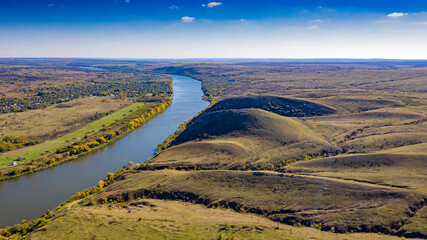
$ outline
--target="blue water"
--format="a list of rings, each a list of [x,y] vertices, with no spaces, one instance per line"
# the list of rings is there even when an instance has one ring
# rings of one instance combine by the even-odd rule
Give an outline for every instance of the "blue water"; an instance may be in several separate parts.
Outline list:
[[[81,66],[77,66],[80,68],[89,70],[102,71],[108,71],[108,70],[100,68],[94,67],[89,67]]]
[[[100,180],[104,179],[108,172],[115,172],[130,161],[141,163],[153,156],[158,145],[177,129],[179,125],[206,107],[210,104],[202,99],[203,94],[200,81],[185,76],[171,75],[174,80],[173,85],[174,93],[172,105],[163,113],[133,132],[114,143],[85,157],[48,169],[15,179],[0,183],[0,227],[10,226],[19,222],[23,219],[29,220],[41,216],[49,209],[53,209],[68,199],[77,192],[93,186]]]

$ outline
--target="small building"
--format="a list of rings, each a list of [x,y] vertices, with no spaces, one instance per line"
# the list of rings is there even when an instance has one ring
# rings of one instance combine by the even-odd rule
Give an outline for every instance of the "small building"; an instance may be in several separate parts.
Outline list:
[[[24,157],[22,156],[18,156],[17,161],[25,160],[24,159]]]
[[[14,166],[19,164],[15,161],[12,161],[9,166]]]

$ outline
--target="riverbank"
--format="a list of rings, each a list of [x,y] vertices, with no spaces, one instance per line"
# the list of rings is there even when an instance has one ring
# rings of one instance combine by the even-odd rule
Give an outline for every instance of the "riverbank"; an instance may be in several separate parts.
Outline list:
[[[92,97],[77,99],[65,104],[54,105],[44,109],[34,110],[18,113],[14,113],[19,120],[21,125],[23,125],[22,129],[30,129],[19,131],[18,127],[13,128],[4,134],[9,135],[14,135],[21,136],[25,134],[32,136],[38,136],[52,134],[58,137],[43,137],[44,141],[38,144],[9,151],[0,154],[0,168],[9,166],[12,161],[16,161],[18,164],[41,158],[47,152],[51,152],[68,145],[72,142],[78,141],[88,135],[100,131],[104,126],[108,126],[121,119],[131,114],[146,103],[142,102],[135,102],[135,100],[126,100],[126,101],[115,99],[111,97]],[[3,121],[7,121],[11,118],[7,116],[13,114],[6,114],[6,116],[1,116]],[[80,118],[85,118],[89,120],[82,122]],[[117,105],[108,109],[108,105]],[[96,117],[91,116],[94,112]],[[24,158],[18,161],[17,158]],[[102,103],[102,108],[98,106]],[[2,127],[6,130],[8,128]]]
[[[135,129],[140,127],[164,111],[172,102],[171,98],[166,97],[158,103],[135,103],[139,107],[130,114],[121,119],[117,118],[113,115],[107,116],[80,129],[57,140],[57,144],[44,143],[33,147],[38,149],[29,155],[34,156],[50,150],[52,152],[40,158],[28,161],[21,164],[0,169],[0,181],[3,181],[18,177],[45,169],[54,167],[60,164],[86,156],[90,152],[95,151],[108,145],[115,142]],[[77,137],[82,139],[68,145],[63,144],[66,142]],[[95,127],[102,129],[89,135],[84,134],[89,131],[94,131]],[[118,115],[124,112],[119,110]],[[129,110],[130,106],[124,110]]]

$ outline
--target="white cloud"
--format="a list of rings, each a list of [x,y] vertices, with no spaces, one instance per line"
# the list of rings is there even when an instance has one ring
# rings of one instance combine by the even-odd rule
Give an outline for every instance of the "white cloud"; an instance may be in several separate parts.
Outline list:
[[[245,19],[240,19],[241,22],[249,22]]]
[[[178,8],[180,7],[173,5],[171,5],[169,8],[169,9],[174,10],[180,9]]]
[[[181,18],[181,21],[184,22],[192,22],[196,19],[193,17],[191,17],[185,16]]]
[[[124,2],[129,3],[130,3],[130,0],[124,0]]]
[[[222,5],[222,2],[212,2],[208,3],[206,6],[206,4],[202,4],[203,7],[207,7],[211,8]]]
[[[389,14],[386,16],[395,18],[398,17],[402,17],[408,15],[408,13],[404,13],[394,12]]]

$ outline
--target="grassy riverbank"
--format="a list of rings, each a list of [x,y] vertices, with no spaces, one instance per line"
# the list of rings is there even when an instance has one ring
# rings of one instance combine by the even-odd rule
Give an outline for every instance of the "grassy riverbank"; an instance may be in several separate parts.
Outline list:
[[[105,126],[110,125],[119,120],[122,119],[138,109],[146,103],[138,102],[126,107],[121,109],[117,111],[98,120],[94,121],[79,129],[75,131],[58,138],[51,140],[47,141],[43,143],[28,147],[4,153],[0,155],[0,168],[3,167],[8,166],[11,161],[16,160],[19,156],[23,156],[24,160],[18,162],[21,163],[31,161],[37,159],[41,157],[48,152],[50,153],[55,151],[60,148],[64,147],[70,144],[75,141],[79,141],[81,138],[99,131]]]
[[[34,152],[28,153],[28,157],[32,157],[32,159],[18,165],[0,169],[0,176],[1,180],[5,180],[58,165],[62,163],[82,156],[105,145],[114,141],[133,130],[140,127],[153,118],[164,111],[172,102],[171,98],[165,97],[166,98],[156,100],[156,102],[136,103],[111,115],[90,124],[70,134],[60,138],[52,143],[49,142],[34,146]],[[17,151],[22,151],[26,149],[21,149]],[[41,156],[38,154],[45,153]]]

